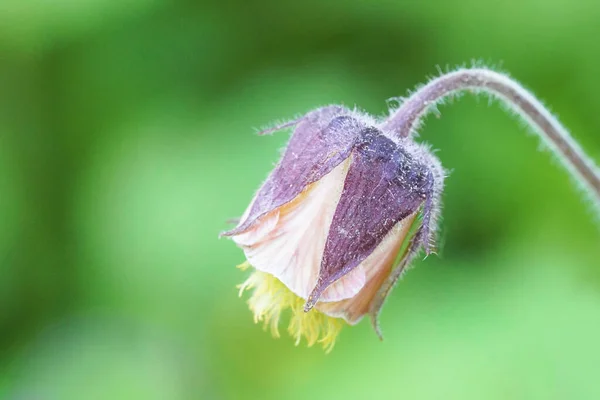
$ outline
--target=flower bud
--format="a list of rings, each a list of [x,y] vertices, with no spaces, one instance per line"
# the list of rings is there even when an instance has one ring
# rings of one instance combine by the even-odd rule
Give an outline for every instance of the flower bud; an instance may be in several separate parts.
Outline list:
[[[378,333],[376,318],[387,294],[412,258],[423,247],[428,254],[433,241],[444,174],[440,163],[427,147],[413,142],[411,138],[397,138],[390,132],[386,132],[372,117],[338,106],[327,106],[311,112],[293,123],[294,131],[280,161],[260,188],[236,227],[222,235],[231,237],[244,252],[247,260],[241,268],[254,268],[254,272],[240,287],[240,295],[246,290],[254,290],[248,302],[257,322],[262,321],[277,337],[280,314],[286,309],[291,309],[292,315],[288,330],[298,343],[305,336],[310,346],[318,341],[327,349],[331,349],[342,325],[358,323],[365,314],[370,314]]]

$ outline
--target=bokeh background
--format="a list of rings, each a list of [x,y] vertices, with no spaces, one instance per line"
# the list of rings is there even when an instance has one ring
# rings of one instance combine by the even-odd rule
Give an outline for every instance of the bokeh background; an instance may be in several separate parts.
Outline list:
[[[589,0],[532,0],[493,2],[464,0],[418,1],[305,0],[301,1],[0,0],[0,399],[338,399],[369,398],[443,399],[600,399],[600,230],[591,210],[565,173],[531,134],[495,104],[467,96],[442,109],[442,119],[429,118],[419,139],[433,144],[450,175],[444,197],[441,254],[418,262],[396,288],[381,316],[386,341],[378,341],[367,321],[343,331],[334,351],[325,356],[320,348],[295,347],[289,337],[274,340],[255,323],[243,300],[237,298],[235,285],[246,278],[235,267],[244,257],[231,241],[216,238],[228,219],[239,216],[275,161],[289,134],[256,137],[255,129],[329,103],[356,105],[379,116],[387,112],[386,99],[402,95],[442,69],[478,61],[506,70],[546,101],[594,158],[600,161],[600,45],[600,3]]]

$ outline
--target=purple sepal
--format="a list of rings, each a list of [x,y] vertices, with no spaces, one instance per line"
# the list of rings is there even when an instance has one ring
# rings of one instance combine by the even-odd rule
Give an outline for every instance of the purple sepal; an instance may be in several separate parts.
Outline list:
[[[327,287],[356,267],[373,252],[383,239],[398,222],[415,212],[423,205],[423,219],[428,221],[431,204],[429,200],[433,194],[433,178],[430,170],[426,165],[416,160],[400,145],[385,136],[375,128],[366,128],[361,133],[351,153],[351,163],[345,181],[343,191],[335,212],[326,243],[317,283],[306,303],[305,310],[312,308]],[[429,238],[427,232],[421,232],[421,241],[426,242]]]
[[[230,236],[242,233],[250,228],[263,215],[289,202],[299,195],[306,186],[317,181],[332,170],[348,157],[360,132],[365,128],[364,124],[352,116],[349,110],[340,106],[327,106],[311,112],[299,120],[281,160],[259,190],[247,216],[237,227],[221,234],[225,236]]]

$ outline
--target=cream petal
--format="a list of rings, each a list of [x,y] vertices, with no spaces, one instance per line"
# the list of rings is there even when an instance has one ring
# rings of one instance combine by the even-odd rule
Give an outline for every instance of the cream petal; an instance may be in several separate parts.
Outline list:
[[[260,218],[259,223],[257,224],[251,229],[234,237],[234,241],[239,245],[244,246],[251,246],[259,242],[274,230],[279,220],[279,210],[277,209]]]
[[[252,266],[258,270],[272,274],[287,286],[295,294],[305,299],[316,284],[323,253],[330,226],[343,186],[349,163],[347,159],[318,181],[310,185],[292,201],[266,214],[249,230],[232,238],[244,251],[247,259]],[[323,301],[339,301],[350,298],[358,293],[367,281],[363,268],[356,268],[327,288],[321,297]]]
[[[365,314],[369,312],[371,304],[376,297],[379,290],[391,272],[402,245],[406,239],[417,213],[413,214],[399,222],[395,226],[383,240],[373,253],[368,256],[359,266],[366,274],[366,283],[356,296],[341,301],[331,302],[319,301],[315,307],[320,311],[332,317],[344,318],[350,324],[356,324]]]

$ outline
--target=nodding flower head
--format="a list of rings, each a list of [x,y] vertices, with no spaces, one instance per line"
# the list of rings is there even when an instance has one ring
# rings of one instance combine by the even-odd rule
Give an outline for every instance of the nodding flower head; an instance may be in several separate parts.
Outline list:
[[[426,146],[420,145],[408,138],[397,138],[384,130],[369,116],[338,106],[328,106],[311,112],[286,126],[294,126],[293,134],[280,161],[260,188],[235,228],[222,234],[232,238],[245,254],[247,261],[241,265],[242,269],[253,269],[252,275],[240,286],[240,295],[247,290],[253,291],[248,302],[257,322],[262,321],[277,337],[281,312],[291,309],[288,332],[295,337],[297,345],[304,336],[310,346],[318,341],[327,349],[331,349],[342,326],[356,324],[366,314],[371,314],[378,334],[376,319],[385,298],[411,258],[422,248],[429,254],[433,241],[444,174],[439,162]]]
[[[427,113],[436,110],[436,103],[461,91],[487,93],[503,102],[540,136],[590,197],[600,219],[600,170],[543,104],[517,82],[506,75],[483,68],[462,68],[434,79],[413,93],[384,121],[379,121],[365,114],[339,106],[329,106],[312,111],[303,117],[270,130],[293,127],[293,133],[281,160],[257,192],[236,228],[222,234],[232,238],[244,252],[247,260],[241,267],[255,270],[240,287],[240,294],[247,290],[253,291],[248,302],[257,322],[262,321],[277,336],[281,312],[291,309],[288,331],[299,343],[304,336],[310,345],[320,341],[326,349],[331,349],[342,326],[356,323],[368,313],[379,336],[377,317],[383,303],[394,284],[419,250],[432,251],[445,171],[428,147],[414,142],[414,133]]]

